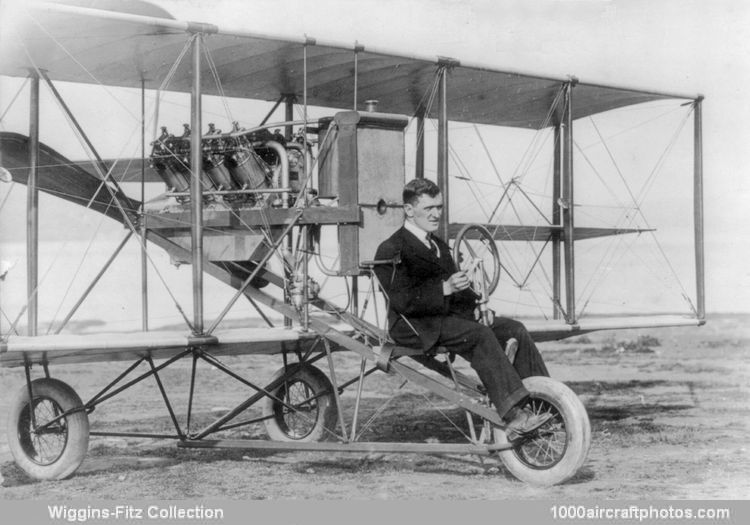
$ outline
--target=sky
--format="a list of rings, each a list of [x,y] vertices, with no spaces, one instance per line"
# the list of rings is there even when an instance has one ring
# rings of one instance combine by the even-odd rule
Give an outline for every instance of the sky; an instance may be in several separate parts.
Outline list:
[[[266,1],[162,0],[157,3],[180,18],[214,23],[223,27],[316,38],[385,48],[422,55],[454,57],[464,61],[491,64],[499,68],[562,77],[573,74],[582,81],[705,96],[703,115],[707,290],[708,311],[750,311],[750,268],[745,262],[750,256],[750,178],[745,175],[750,158],[750,109],[746,92],[750,80],[750,3],[740,0],[729,1],[667,0],[546,0],[532,1],[484,0],[368,0]],[[19,192],[8,205],[22,210],[23,192]],[[0,221],[5,217],[6,233],[0,222],[0,240],[7,238],[8,218],[0,212]],[[14,126],[3,121],[3,130]],[[9,97],[7,86],[0,95]]]

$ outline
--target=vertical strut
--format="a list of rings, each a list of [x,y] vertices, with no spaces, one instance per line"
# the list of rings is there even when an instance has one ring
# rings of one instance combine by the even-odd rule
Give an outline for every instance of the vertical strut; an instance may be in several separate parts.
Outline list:
[[[310,252],[310,235],[309,226],[306,225],[302,227],[301,226],[299,234],[303,236],[302,241],[302,284],[303,288],[302,315],[302,330],[306,332],[309,330],[309,322],[310,318],[309,313],[309,300],[310,300],[308,283],[309,275],[309,259],[308,255]]]
[[[31,376],[31,365],[27,362],[24,367],[26,382],[26,386],[29,399],[29,412],[31,425],[32,429],[36,430],[35,411],[34,399],[33,392]]]
[[[355,316],[358,314],[359,304],[359,281],[357,275],[353,275],[351,278],[351,290],[350,313]]]
[[[356,397],[354,411],[352,418],[352,426],[349,441],[356,441],[356,436],[357,420],[358,418],[361,401],[365,375],[366,364],[367,360],[363,357],[360,364],[360,371]]]
[[[189,435],[191,426],[192,414],[193,403],[195,390],[195,384],[197,367],[198,355],[194,352],[192,356],[191,378],[190,382],[187,415],[186,430],[186,434]]]
[[[295,97],[292,93],[285,96],[285,120],[291,123],[294,119],[294,107]],[[291,231],[286,235],[284,248],[287,255],[292,253],[293,241],[293,233]],[[285,127],[285,137],[288,143],[292,140],[293,134],[293,126],[290,124]],[[286,264],[284,266],[285,282],[289,283],[292,277],[292,273]],[[291,328],[293,319],[285,315],[284,318],[284,327]],[[290,299],[286,289],[284,299],[286,304],[290,304]],[[307,160],[305,160],[305,177],[307,174]],[[307,159],[306,152],[303,158]],[[306,144],[303,145],[306,149]]]
[[[553,173],[552,212],[552,225],[557,226],[561,224],[560,210],[561,184],[561,125],[559,122],[555,125],[554,132],[554,150]],[[562,314],[560,306],[561,292],[561,258],[560,241],[561,237],[559,231],[552,232],[552,267],[553,285],[552,289],[553,297],[553,319],[560,319]]]
[[[192,211],[191,238],[193,293],[194,334],[201,335],[203,331],[203,209],[201,179],[202,163],[201,124],[201,33],[196,33],[193,39],[193,68],[191,98],[191,156],[190,160],[191,170],[191,203]]]
[[[417,129],[415,170],[415,178],[424,178],[424,155],[425,151],[424,146],[424,129],[425,109],[419,108],[417,115]]]
[[[323,339],[324,346],[328,362],[330,378],[333,388],[333,392],[336,403],[339,423],[341,430],[341,435],[346,438],[348,434],[339,392],[331,350],[330,343],[327,339]]]
[[[36,72],[32,72],[30,88],[29,143],[30,156],[29,161],[30,166],[27,187],[27,295],[28,299],[27,320],[27,335],[36,337],[38,326],[38,240],[38,186],[39,132],[39,110],[40,104],[39,83],[39,77]]]
[[[145,204],[145,126],[145,80],[143,77],[141,80],[141,210],[140,233],[142,239],[141,258],[141,291],[142,313],[142,331],[148,331],[148,267],[146,237]]]
[[[358,101],[358,60],[359,46],[355,43],[354,54],[354,69],[353,80],[354,84],[353,95],[353,111],[357,111]]]
[[[703,152],[702,129],[702,103],[703,97],[698,97],[695,102],[694,107],[694,222],[696,278],[697,312],[699,320],[705,319],[705,287],[704,278],[705,274],[704,257],[704,226],[703,203]]]
[[[303,258],[302,262],[303,270],[303,280],[302,331],[309,331],[309,295],[308,278],[309,262],[308,258],[309,248],[309,228],[305,226],[299,229],[299,235],[303,235]],[[303,48],[303,140],[304,153],[306,154],[308,146],[307,139],[308,117],[308,55],[307,50],[308,42]],[[305,161],[305,186],[303,194],[303,198],[306,206],[308,197],[309,186],[311,182],[311,167]]]
[[[565,98],[564,131],[563,172],[562,194],[563,208],[562,212],[564,243],[565,273],[567,322],[572,325],[576,322],[575,299],[574,233],[574,184],[573,161],[573,112],[572,108],[574,79],[566,84]]]
[[[440,72],[439,103],[438,126],[438,137],[437,182],[443,196],[444,209],[441,219],[438,235],[447,241],[449,218],[449,196],[448,165],[449,155],[448,132],[447,86],[447,77],[448,67],[442,66]]]

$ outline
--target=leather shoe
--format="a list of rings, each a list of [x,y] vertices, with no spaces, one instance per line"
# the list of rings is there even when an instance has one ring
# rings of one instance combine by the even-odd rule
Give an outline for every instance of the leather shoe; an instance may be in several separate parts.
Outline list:
[[[506,434],[510,442],[522,437],[526,437],[538,429],[553,417],[550,413],[535,414],[529,409],[525,407],[514,407],[508,416],[508,423],[506,429]]]

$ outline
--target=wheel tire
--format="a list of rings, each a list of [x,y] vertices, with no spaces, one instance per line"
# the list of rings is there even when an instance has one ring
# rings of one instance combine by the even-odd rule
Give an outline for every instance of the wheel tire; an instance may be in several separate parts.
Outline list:
[[[87,452],[89,437],[89,423],[87,413],[83,410],[73,412],[48,428],[44,433],[36,434],[32,431],[30,407],[33,405],[35,420],[37,427],[65,412],[83,406],[81,399],[70,386],[60,380],[49,378],[40,378],[31,382],[33,402],[30,402],[28,389],[26,385],[20,388],[12,400],[7,426],[9,448],[18,466],[34,479],[53,480],[63,479],[73,474],[82,462]]]
[[[465,269],[462,265],[461,261],[462,257],[462,243],[464,244],[467,252],[475,256],[474,250],[468,242],[471,239],[475,237],[489,248],[489,253],[492,259],[492,267],[489,275],[485,273],[486,280],[485,285],[485,289],[487,297],[491,296],[499,283],[501,267],[498,249],[495,240],[488,230],[484,226],[477,224],[465,224],[457,234],[454,241],[453,252],[453,258],[456,263],[461,269]]]
[[[536,376],[523,379],[524,385],[531,395],[527,406],[536,413],[549,412],[554,416],[529,438],[511,449],[500,452],[500,458],[508,470],[518,479],[533,485],[548,486],[561,483],[573,477],[584,463],[590,447],[591,435],[590,423],[585,408],[575,393],[562,383],[547,377]],[[504,429],[495,429],[495,444],[509,443]]]
[[[298,442],[314,442],[336,438],[337,411],[335,397],[333,393],[333,385],[325,374],[314,366],[295,363],[279,370],[274,375],[271,381],[275,381],[287,374],[287,380],[270,392],[274,396],[264,398],[263,412],[265,427],[270,438],[275,441]],[[292,410],[283,404],[296,406],[298,410]]]

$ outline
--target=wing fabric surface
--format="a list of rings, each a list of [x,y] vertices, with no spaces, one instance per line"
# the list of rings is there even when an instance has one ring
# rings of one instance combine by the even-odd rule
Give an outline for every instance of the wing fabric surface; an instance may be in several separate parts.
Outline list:
[[[214,62],[226,96],[271,101],[283,94],[302,94],[305,83],[304,72],[307,68],[307,101],[312,106],[351,109],[354,99],[355,50],[357,57],[357,100],[379,99],[379,112],[413,115],[425,105],[424,96],[433,86],[437,69],[442,66],[449,67],[448,92],[448,118],[454,121],[537,129],[550,124],[549,111],[566,78],[548,78],[428,57],[411,57],[364,47],[316,41],[311,39],[223,31],[220,27],[178,21],[170,18],[136,15],[56,4],[37,4],[32,9],[19,15],[17,26],[3,31],[6,41],[0,48],[0,74],[23,77],[36,68],[45,69],[52,80],[140,88],[143,80],[147,89],[158,89],[193,30],[206,31],[205,43]],[[575,90],[574,119],[626,106],[666,98],[688,98],[692,97],[578,83]],[[190,60],[185,60],[174,73],[166,89],[181,92],[191,92]],[[220,95],[208,68],[203,75],[204,94]],[[436,118],[436,108],[427,117]]]

